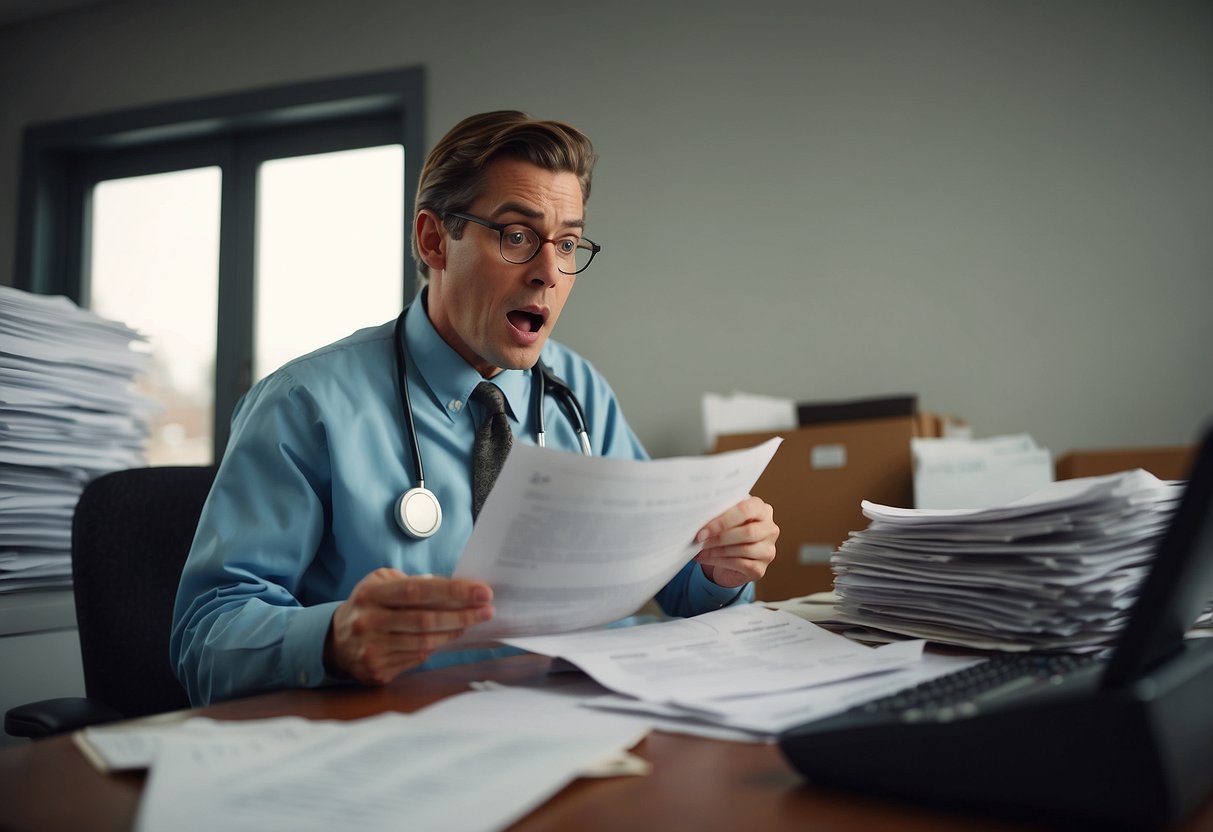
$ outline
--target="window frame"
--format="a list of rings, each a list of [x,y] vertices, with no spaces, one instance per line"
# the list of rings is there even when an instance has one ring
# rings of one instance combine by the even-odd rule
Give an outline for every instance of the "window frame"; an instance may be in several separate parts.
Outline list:
[[[401,305],[416,293],[416,270],[410,244],[413,207],[424,146],[424,72],[420,67],[294,84],[29,126],[24,130],[14,274],[16,288],[38,293],[64,295],[88,307],[92,189],[102,180],[218,165],[222,178],[213,433],[215,461],[221,458],[228,438],[230,414],[253,380],[256,191],[258,165],[268,160],[396,143],[404,145],[404,212]]]

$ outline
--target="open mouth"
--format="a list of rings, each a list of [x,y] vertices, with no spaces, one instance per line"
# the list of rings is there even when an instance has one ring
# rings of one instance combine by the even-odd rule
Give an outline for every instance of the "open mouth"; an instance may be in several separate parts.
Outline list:
[[[513,327],[523,332],[535,333],[541,329],[544,323],[544,317],[542,314],[531,312],[524,310],[514,310],[507,313],[507,317]]]

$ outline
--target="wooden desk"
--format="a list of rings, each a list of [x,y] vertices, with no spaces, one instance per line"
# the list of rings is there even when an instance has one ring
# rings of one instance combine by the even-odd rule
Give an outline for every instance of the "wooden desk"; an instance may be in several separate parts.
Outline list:
[[[1021,830],[1045,828],[882,801],[866,796],[831,792],[806,785],[772,746],[724,742],[655,732],[635,749],[654,765],[649,776],[576,781],[516,825],[519,830],[727,830],[898,830],[902,832],[971,832],[975,830]],[[144,779],[143,774],[100,775],[66,737],[57,737],[18,747],[0,749],[0,829],[21,832],[130,830],[134,819]],[[389,710],[411,712],[449,695],[467,690],[468,682],[485,679],[545,686],[560,684],[562,676],[547,676],[548,658],[527,655],[407,676],[382,689],[339,689],[281,692],[199,709],[195,714],[223,719],[245,719],[289,715],[317,718],[354,719]],[[1182,827],[1184,831],[1213,830],[1212,799]]]

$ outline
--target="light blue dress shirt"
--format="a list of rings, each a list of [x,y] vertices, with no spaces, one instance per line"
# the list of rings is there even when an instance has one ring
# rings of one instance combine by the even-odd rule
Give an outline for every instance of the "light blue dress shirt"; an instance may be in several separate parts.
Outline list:
[[[435,331],[420,303],[413,303],[405,318],[407,378],[428,486],[443,506],[443,525],[433,537],[419,540],[404,535],[393,518],[397,498],[416,482],[395,380],[392,322],[364,330],[290,362],[254,386],[236,407],[228,446],[206,505],[182,576],[174,612],[170,659],[193,704],[200,705],[266,690],[324,685],[323,646],[334,610],[362,578],[378,567],[394,567],[408,574],[450,575],[471,532],[471,451],[480,415],[468,399],[481,378]],[[571,387],[585,407],[595,455],[641,459],[648,455],[626,422],[612,389],[589,363],[562,345],[548,340],[542,358]],[[740,590],[717,587],[691,562],[656,596],[666,614],[685,617],[754,598],[751,584]],[[506,371],[493,378],[505,395],[515,440],[535,444],[531,372]],[[547,448],[580,453],[579,441],[559,401],[549,394],[543,402]],[[437,653],[420,670],[518,651],[503,649]]]

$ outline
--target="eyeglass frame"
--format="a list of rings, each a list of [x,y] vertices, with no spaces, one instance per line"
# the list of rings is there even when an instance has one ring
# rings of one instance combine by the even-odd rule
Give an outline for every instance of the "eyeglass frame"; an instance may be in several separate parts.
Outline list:
[[[444,216],[460,219],[478,224],[497,232],[499,236],[499,254],[505,262],[517,265],[528,263],[535,258],[546,243],[556,244],[559,240],[551,238],[543,238],[535,229],[523,222],[498,223],[481,217],[463,212],[449,212]],[[514,261],[505,256],[504,248],[504,231],[511,226],[521,226],[532,232],[538,240],[538,244],[532,254],[522,261]],[[558,267],[558,271],[563,274],[572,276],[584,272],[592,262],[594,258],[601,250],[601,246],[582,236],[578,241],[576,247],[590,252],[590,256],[585,265],[573,272],[566,272]]]

